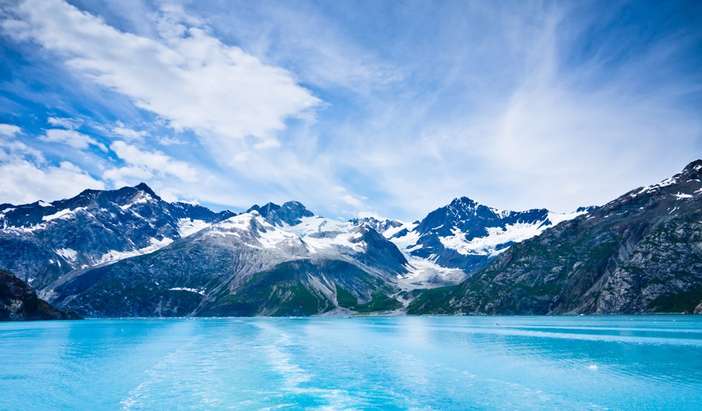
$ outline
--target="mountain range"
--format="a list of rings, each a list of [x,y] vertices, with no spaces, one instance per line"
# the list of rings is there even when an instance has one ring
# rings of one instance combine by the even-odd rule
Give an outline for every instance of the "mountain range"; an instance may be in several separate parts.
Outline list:
[[[0,204],[0,267],[10,271],[55,307],[89,317],[144,316],[302,315],[372,313],[515,314],[610,313],[702,311],[702,161],[698,160],[663,182],[631,191],[600,207],[584,207],[564,215],[541,208],[523,211],[498,210],[461,196],[414,222],[368,217],[343,221],[315,215],[300,202],[254,205],[244,212],[214,212],[200,205],[165,201],[145,184],[113,190],[86,190],[70,199],[21,205]]]
[[[608,203],[572,220],[561,223],[537,236],[512,246],[484,269],[459,285],[421,292],[408,308],[409,313],[452,313],[524,314],[679,312],[702,312],[702,159],[687,165],[682,172],[657,184],[635,189]]]

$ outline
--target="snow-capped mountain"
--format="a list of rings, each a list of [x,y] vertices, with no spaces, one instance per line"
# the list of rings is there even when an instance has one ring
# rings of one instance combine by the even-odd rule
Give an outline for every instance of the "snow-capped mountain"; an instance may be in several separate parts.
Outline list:
[[[702,312],[702,191],[702,159],[686,165],[683,171],[659,183],[629,191],[618,198],[579,217],[546,230],[542,235],[514,245],[485,268],[459,285],[421,293],[408,309],[414,313],[554,314],[579,313]]]
[[[269,222],[274,225],[284,225],[282,224],[292,225],[299,224],[302,220],[303,217],[311,217],[315,215],[305,207],[302,203],[295,201],[289,201],[279,205],[270,202],[262,206],[254,205],[246,211],[249,212],[256,211]]]
[[[343,221],[317,216],[297,201],[256,206],[239,215],[229,212],[215,213],[201,206],[165,202],[144,184],[111,191],[87,190],[72,199],[18,206],[0,204],[0,263],[29,278],[42,297],[58,307],[87,316],[278,315],[401,311],[418,312],[590,312],[651,311],[677,309],[671,302],[678,294],[691,296],[683,309],[690,311],[697,300],[700,282],[699,223],[702,160],[688,165],[682,173],[658,184],[636,189],[602,207],[581,208],[570,214],[557,214],[544,209],[513,211],[499,210],[462,197],[412,223],[368,217]]]
[[[202,206],[185,203],[171,203],[163,200],[144,183],[131,187],[126,187],[116,190],[85,190],[75,197],[50,203],[41,201],[23,205],[0,204],[0,266],[13,272],[36,288],[41,289],[64,273],[150,252],[196,232],[214,222],[230,217],[233,213],[227,211],[216,213]]]
[[[395,279],[406,272],[407,261],[395,245],[370,228],[325,218],[314,216],[299,203],[290,202],[281,206],[269,205],[226,219],[152,253],[65,275],[45,290],[44,295],[60,307],[68,307],[86,315],[238,315],[259,314],[282,315],[314,314],[336,310],[356,311],[401,307],[393,295],[399,291]],[[277,212],[262,215],[260,209]],[[294,209],[298,211],[297,217],[289,212]]]
[[[348,220],[355,225],[365,225],[372,228],[379,233],[387,237],[389,237],[384,234],[387,232],[394,232],[395,229],[402,226],[404,223],[398,220],[388,219],[384,219],[373,217],[359,217]]]
[[[501,210],[480,204],[466,197],[453,199],[450,204],[432,211],[421,221],[394,226],[383,233],[408,255],[420,258],[444,268],[458,268],[469,274],[486,265],[489,259],[503,252],[513,244],[541,234],[544,230],[557,224],[587,212],[584,208],[568,214],[553,213],[545,209],[535,209],[524,211],[513,211]]]

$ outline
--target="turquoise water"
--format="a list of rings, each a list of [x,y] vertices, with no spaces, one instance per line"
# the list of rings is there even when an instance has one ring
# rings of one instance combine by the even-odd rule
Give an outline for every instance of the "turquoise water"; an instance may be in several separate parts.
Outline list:
[[[684,316],[624,317],[425,317],[193,319],[137,319],[60,322],[0,323],[0,410],[227,409],[306,408],[343,409],[552,409],[699,410],[702,405],[702,317]]]

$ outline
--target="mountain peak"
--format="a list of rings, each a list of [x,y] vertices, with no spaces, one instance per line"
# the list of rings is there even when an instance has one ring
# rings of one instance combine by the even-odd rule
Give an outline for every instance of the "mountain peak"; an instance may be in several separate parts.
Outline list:
[[[146,183],[142,182],[133,187],[133,188],[146,193],[156,198],[160,198]]]
[[[468,197],[464,196],[460,197],[458,197],[452,200],[449,206],[465,208],[466,207],[474,207],[479,204],[478,203]]]
[[[278,210],[282,207],[281,206],[272,202],[268,202],[262,206],[255,204],[245,211],[247,212],[257,211],[260,215],[266,216],[270,213]]]
[[[694,161],[693,161],[686,166],[683,170],[682,173],[686,175],[693,176],[701,176],[702,174],[702,159],[698,159]]]
[[[274,225],[281,225],[285,224],[294,225],[301,223],[301,218],[314,216],[314,214],[310,211],[301,203],[297,201],[288,201],[280,205],[270,202],[262,206],[254,205],[247,210],[247,212],[256,211],[270,223]]]

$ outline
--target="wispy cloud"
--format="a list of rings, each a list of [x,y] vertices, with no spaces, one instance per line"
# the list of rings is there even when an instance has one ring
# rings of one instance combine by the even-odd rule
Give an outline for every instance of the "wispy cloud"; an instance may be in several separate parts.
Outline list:
[[[61,0],[38,1],[28,0],[20,3],[16,11],[16,18],[4,20],[3,25],[7,33],[17,38],[35,41],[45,48],[64,57],[67,65],[91,80],[128,96],[141,108],[155,113],[168,120],[174,128],[189,128],[221,137],[242,139],[248,136],[263,140],[274,138],[273,133],[283,129],[286,118],[300,115],[317,104],[319,100],[307,90],[297,85],[291,74],[279,68],[267,65],[236,47],[228,46],[208,34],[205,27],[194,26],[192,21],[180,21],[180,15],[169,14],[166,10],[155,22],[161,35],[158,40],[119,31],[95,16],[85,13]]]
[[[40,139],[47,142],[64,144],[77,149],[86,149],[91,146],[94,146],[105,152],[107,151],[107,147],[105,145],[86,135],[77,131],[69,129],[48,129]]]
[[[0,140],[0,175],[2,175],[2,184],[0,184],[0,202],[8,202],[18,204],[30,202],[45,198],[50,199],[65,198],[76,194],[86,188],[93,188],[100,189],[106,187],[101,181],[97,180],[71,162],[63,161],[55,165],[48,162],[41,152],[21,142],[13,135],[19,133],[21,129],[17,126],[4,124],[0,129],[9,129],[14,131],[11,135],[7,135]]]
[[[165,174],[190,183],[195,182],[197,178],[197,172],[188,164],[174,159],[158,151],[146,151],[122,141],[116,141],[110,145],[110,149],[121,159],[127,164],[126,169],[113,169],[106,171],[105,176],[110,180],[114,180],[126,176],[141,178],[151,178],[156,173]]]
[[[52,126],[60,127],[68,129],[75,129],[80,127],[83,121],[79,119],[68,118],[62,117],[56,117],[52,116],[47,119],[48,124]]]
[[[139,3],[136,13],[120,2],[81,4],[82,9],[60,0],[26,0],[3,10],[4,38],[34,59],[57,59],[73,77],[62,77],[61,88],[40,91],[18,82],[1,85],[7,96],[22,95],[19,107],[31,100],[31,111],[44,103],[49,125],[63,129],[52,143],[34,147],[31,135],[50,135],[49,131],[17,132],[0,128],[0,134],[16,135],[51,159],[43,168],[67,161],[112,186],[145,180],[167,195],[244,208],[253,202],[299,200],[326,214],[349,216],[362,212],[413,219],[461,194],[501,208],[546,207],[563,210],[605,201],[635,186],[650,183],[671,174],[702,152],[702,76],[699,72],[702,21],[684,3],[663,3],[655,12],[641,2],[587,2],[575,4],[552,2],[366,2],[362,8],[345,1],[331,4],[250,2]],[[80,113],[81,123],[67,124],[71,115]]]
[[[15,125],[9,124],[0,123],[0,135],[7,137],[12,137],[17,134],[21,133],[21,129],[20,127]]]
[[[140,140],[144,138],[147,134],[144,130],[135,130],[125,126],[123,123],[119,122],[111,129],[112,133],[120,137],[130,140]]]
[[[438,79],[440,87],[424,89],[416,84],[408,99],[397,95],[378,99],[369,118],[338,128],[350,142],[336,152],[350,172],[382,196],[386,209],[418,215],[444,203],[462,193],[484,202],[506,208],[547,207],[566,210],[585,204],[601,203],[633,187],[655,181],[675,172],[702,152],[702,122],[697,105],[685,101],[700,92],[700,77],[685,72],[685,53],[701,41],[699,33],[677,33],[638,44],[635,52],[624,56],[616,40],[622,34],[615,30],[604,34],[586,53],[581,47],[592,35],[591,16],[580,10],[554,5],[536,8],[513,5],[506,14],[499,8],[468,11],[462,46],[445,45],[441,52],[460,57],[447,78]],[[430,52],[416,57],[428,61],[438,57]],[[447,72],[430,65],[430,74]],[[390,208],[398,203],[400,210]]]

